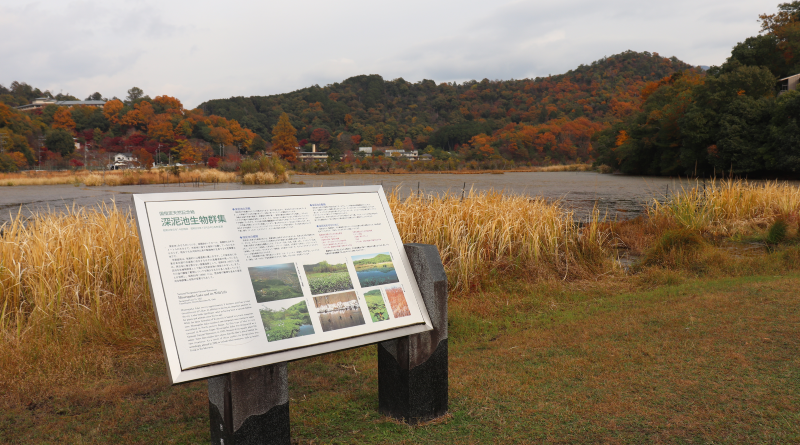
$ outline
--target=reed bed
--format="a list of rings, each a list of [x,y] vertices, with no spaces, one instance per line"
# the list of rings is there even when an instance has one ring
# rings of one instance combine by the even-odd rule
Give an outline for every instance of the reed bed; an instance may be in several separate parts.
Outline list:
[[[73,209],[60,213],[47,213],[24,218],[20,215],[2,227],[0,236],[0,393],[34,394],[51,384],[64,385],[82,375],[104,375],[117,373],[125,363],[125,356],[136,350],[156,351],[158,347],[157,333],[137,233],[130,215],[112,207],[97,209]]]
[[[747,232],[756,227],[763,227],[778,218],[796,219],[800,210],[800,188],[784,182],[770,181],[722,180],[703,185],[697,182],[693,188],[685,187],[679,192],[660,202],[656,200],[647,209],[648,216],[654,221],[665,220],[684,228],[715,234],[728,235]]]
[[[274,184],[283,182],[287,182],[283,178],[277,177],[274,173],[270,172],[259,172],[253,173],[248,173],[243,175],[242,179],[242,183],[246,185],[257,185]]]
[[[258,172],[263,174],[247,182],[247,178],[232,172],[226,172],[215,169],[208,169],[203,168],[176,172],[154,169],[149,171],[143,170],[130,170],[99,172],[95,171],[57,172],[36,172],[0,174],[0,186],[43,185],[71,184],[78,185],[83,184],[87,186],[109,186],[196,182],[215,183],[229,183],[240,182],[258,184],[270,184],[288,182],[290,172],[283,171],[278,174]]]
[[[605,263],[604,246],[607,238],[599,227],[599,212],[595,211],[590,221],[582,227],[575,223],[572,212],[564,210],[559,203],[549,203],[542,199],[518,195],[508,195],[495,191],[476,192],[472,190],[463,198],[448,194],[412,195],[404,199],[400,199],[397,189],[387,197],[403,241],[430,244],[438,246],[453,291],[462,292],[477,288],[487,276],[500,273],[522,273],[533,278],[573,278],[586,276],[609,265]]]

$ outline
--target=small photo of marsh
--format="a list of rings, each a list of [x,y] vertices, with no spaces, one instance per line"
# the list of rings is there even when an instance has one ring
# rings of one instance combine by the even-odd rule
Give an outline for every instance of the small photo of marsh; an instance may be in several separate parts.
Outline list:
[[[313,295],[349,290],[353,289],[352,281],[345,260],[343,259],[335,259],[325,260],[318,263],[303,265],[304,272],[308,281],[310,290]]]
[[[364,296],[372,321],[373,322],[377,322],[384,321],[389,319],[389,315],[380,289],[374,289],[366,292]]]
[[[285,263],[267,266],[249,267],[248,270],[256,297],[257,303],[262,303],[287,299],[302,297],[303,295],[298,276],[294,263]]]
[[[270,342],[314,334],[315,332],[305,300],[292,304],[288,302],[284,305],[270,305],[270,307],[261,307],[259,311],[261,320],[268,340]]]
[[[323,332],[341,329],[365,324],[365,322],[356,293],[354,291],[350,291],[314,297],[314,301],[319,317]]]
[[[357,255],[352,257],[353,262],[360,285],[363,288],[399,282],[398,277],[389,252],[382,252],[363,255]]]

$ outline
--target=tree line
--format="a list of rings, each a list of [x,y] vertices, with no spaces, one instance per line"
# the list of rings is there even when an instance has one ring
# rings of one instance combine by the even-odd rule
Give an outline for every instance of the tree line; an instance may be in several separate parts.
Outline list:
[[[693,67],[675,58],[665,58],[655,53],[627,51],[577,68],[561,75],[518,80],[492,80],[440,83],[428,80],[412,83],[403,79],[385,80],[380,75],[360,75],[323,87],[316,85],[289,93],[270,96],[235,97],[204,102],[200,107],[210,113],[234,119],[267,141],[281,116],[285,114],[296,133],[297,144],[308,151],[313,143],[319,151],[327,151],[335,161],[347,152],[362,146],[387,147],[424,150],[443,162],[455,157],[460,162],[508,161],[533,164],[562,163],[591,160],[595,157],[594,134],[640,110],[639,92],[647,83]]]
[[[761,33],[737,44],[723,65],[712,67],[704,74],[691,71],[680,71],[648,84],[641,90],[639,110],[597,134],[597,164],[629,174],[706,176],[795,177],[800,171],[800,91],[779,92],[778,79],[800,73],[800,1],[779,4],[777,13],[760,15]]]
[[[187,110],[177,98],[164,95],[152,99],[139,88],[131,87],[125,99],[112,98],[106,102],[104,107],[78,106],[69,107],[52,104],[30,111],[19,111],[12,107],[29,103],[37,97],[47,97],[59,100],[79,100],[68,94],[52,95],[24,83],[13,82],[9,88],[0,87],[0,171],[12,171],[31,167],[39,163],[62,168],[83,166],[84,157],[75,154],[75,142],[96,152],[112,153],[131,152],[145,165],[151,165],[155,162],[165,163],[169,160],[191,164],[206,162],[216,166],[227,153],[236,157],[241,152],[266,151],[267,145],[263,139],[234,120],[214,115],[207,115],[200,109]],[[105,100],[98,92],[89,96],[86,100]]]

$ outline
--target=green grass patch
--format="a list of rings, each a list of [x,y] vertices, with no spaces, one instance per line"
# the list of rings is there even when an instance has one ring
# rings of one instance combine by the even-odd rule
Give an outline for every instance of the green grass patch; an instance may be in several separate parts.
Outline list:
[[[681,280],[647,289],[649,281],[642,277],[639,285],[613,283],[529,284],[519,281],[506,282],[482,294],[452,300],[450,306],[450,415],[438,422],[416,427],[406,426],[377,414],[377,359],[374,345],[290,363],[292,435],[299,443],[699,443],[795,443],[800,441],[800,342],[796,341],[800,317],[799,274],[782,276],[755,276]],[[73,388],[53,388],[50,396],[5,406],[0,421],[0,443],[208,443],[207,395],[204,382],[167,387],[159,353],[139,357],[153,365],[95,380],[77,377]]]

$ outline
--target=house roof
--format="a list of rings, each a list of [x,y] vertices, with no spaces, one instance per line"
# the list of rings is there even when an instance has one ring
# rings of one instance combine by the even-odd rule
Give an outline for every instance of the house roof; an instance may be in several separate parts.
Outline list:
[[[778,81],[788,80],[800,76],[800,73],[797,74],[780,79]]]

